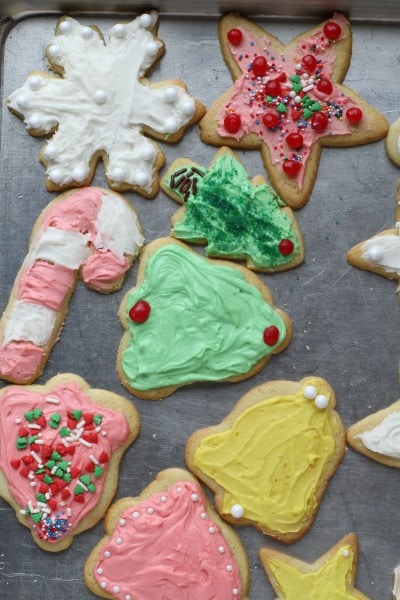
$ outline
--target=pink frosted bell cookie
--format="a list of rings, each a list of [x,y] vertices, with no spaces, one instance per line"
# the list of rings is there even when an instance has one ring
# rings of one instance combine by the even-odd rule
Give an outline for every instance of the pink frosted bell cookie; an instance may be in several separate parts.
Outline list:
[[[68,310],[69,301],[80,276],[87,286],[102,293],[110,293],[121,288],[125,275],[144,243],[141,226],[133,208],[121,195],[106,189],[89,187],[81,189],[68,191],[54,199],[43,211],[34,225],[28,252],[14,283],[8,304],[0,321],[0,378],[15,383],[23,384],[33,382],[42,372],[52,348],[57,341]]]
[[[119,464],[124,452],[136,438],[139,432],[140,421],[138,413],[129,401],[111,392],[91,388],[82,378],[69,374],[64,374],[51,378],[45,386],[35,385],[26,387],[8,386],[0,391],[0,494],[14,509],[20,523],[30,528],[34,540],[42,549],[55,552],[68,548],[76,535],[95,525],[102,517],[114,496],[117,486]]]
[[[92,592],[99,596],[121,600],[140,598],[147,600],[159,598],[192,598],[198,600],[244,600],[248,598],[249,576],[248,558],[238,537],[230,527],[221,521],[208,502],[197,481],[186,471],[179,469],[169,469],[159,473],[156,479],[137,497],[118,500],[108,511],[105,521],[106,535],[97,545],[87,559],[84,571],[85,581]]]
[[[317,172],[322,147],[352,146],[375,141],[384,137],[388,129],[387,120],[348,87],[341,85],[349,66],[351,54],[351,28],[343,15],[335,14],[333,18],[296,37],[286,46],[259,26],[235,14],[222,17],[219,28],[219,37],[223,56],[235,82],[231,88],[213,103],[200,124],[202,140],[213,145],[245,149],[260,149],[265,166],[274,188],[285,202],[295,210],[306,203],[312,191]]]
[[[30,134],[40,136],[54,133],[40,152],[40,159],[46,168],[46,186],[49,191],[58,191],[69,188],[87,185],[91,182],[97,162],[101,157],[105,164],[106,177],[110,186],[117,191],[134,190],[146,197],[154,197],[159,190],[158,171],[164,163],[164,155],[158,146],[148,139],[147,135],[168,142],[178,142],[187,127],[198,120],[205,113],[202,104],[187,93],[185,84],[179,80],[169,80],[153,84],[145,78],[147,72],[164,53],[164,43],[157,38],[158,16],[154,10],[127,23],[117,23],[112,27],[106,41],[96,26],[88,27],[69,17],[63,17],[57,24],[55,35],[46,48],[46,56],[55,75],[39,71],[32,72],[22,87],[13,92],[7,101],[9,109],[23,119]]]

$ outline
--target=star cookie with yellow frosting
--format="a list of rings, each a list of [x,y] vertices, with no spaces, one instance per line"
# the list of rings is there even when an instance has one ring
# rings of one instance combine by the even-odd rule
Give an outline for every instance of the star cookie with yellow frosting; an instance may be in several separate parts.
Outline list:
[[[291,543],[299,539],[311,525],[325,490],[343,457],[345,445],[345,435],[343,426],[335,408],[336,401],[333,389],[325,380],[315,377],[308,377],[299,382],[283,381],[271,381],[255,388],[243,396],[228,416],[218,425],[197,431],[189,438],[186,448],[186,461],[190,470],[214,491],[216,509],[224,519],[236,525],[252,525],[265,533],[286,543]]]
[[[271,549],[262,548],[259,554],[264,568],[277,595],[277,600],[368,600],[368,597],[354,587],[357,566],[358,546],[355,534],[348,534],[324,555],[311,564]]]

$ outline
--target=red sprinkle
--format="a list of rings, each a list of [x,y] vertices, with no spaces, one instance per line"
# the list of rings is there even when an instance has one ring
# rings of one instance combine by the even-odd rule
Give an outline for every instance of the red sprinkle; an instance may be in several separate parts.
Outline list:
[[[271,346],[273,346],[278,342],[280,333],[277,327],[273,325],[271,325],[265,329],[263,335],[263,339],[266,345]]]
[[[42,457],[43,459],[47,459],[51,457],[53,450],[51,446],[44,444],[42,446]]]
[[[228,31],[227,36],[228,40],[231,44],[236,46],[240,44],[242,40],[242,34],[240,30],[236,28],[232,28],[232,29]]]
[[[283,162],[283,163],[282,167],[284,171],[288,176],[293,177],[297,175],[300,171],[302,166],[302,163],[298,161],[292,160],[294,159],[290,159],[288,160]]]
[[[75,478],[79,476],[81,472],[79,468],[75,466],[72,466],[70,472],[72,478]]]
[[[356,124],[360,122],[363,118],[363,114],[361,110],[357,107],[351,107],[353,108],[349,108],[346,112],[346,117],[350,123]]]
[[[20,466],[21,460],[17,458],[10,460],[10,462],[11,466],[15,469],[17,470]]]
[[[293,242],[289,239],[282,239],[279,244],[278,248],[281,254],[285,256],[289,255],[293,252],[294,248],[294,246]]]
[[[30,436],[30,430],[24,427],[20,427],[18,431],[18,436],[21,437],[26,437]]]
[[[99,458],[99,462],[105,464],[103,463],[107,463],[109,460],[109,458],[106,452],[103,451],[100,456]]]
[[[61,492],[61,497],[64,501],[65,500],[71,496],[71,492],[68,488],[64,488]]]
[[[230,133],[237,133],[239,130],[241,126],[241,116],[236,113],[230,113],[225,117],[224,122],[224,126],[226,130]],[[133,317],[130,314],[131,318]]]
[[[95,464],[91,461],[89,461],[85,466],[85,470],[90,473],[93,473],[94,471]]]
[[[20,475],[27,478],[29,474],[29,468],[25,465],[19,470]]]
[[[55,511],[57,508],[57,501],[53,499],[49,499],[47,502],[48,505],[51,510]]]
[[[73,499],[76,502],[80,503],[84,503],[85,501],[84,495],[83,493],[81,494],[76,494]]]
[[[48,491],[48,485],[44,483],[40,483],[39,487],[38,488],[39,493],[44,494],[46,494]]]
[[[333,21],[328,21],[330,22],[326,23],[323,29],[325,35],[327,39],[332,40],[332,41],[338,39],[341,33],[341,27],[337,23]]]

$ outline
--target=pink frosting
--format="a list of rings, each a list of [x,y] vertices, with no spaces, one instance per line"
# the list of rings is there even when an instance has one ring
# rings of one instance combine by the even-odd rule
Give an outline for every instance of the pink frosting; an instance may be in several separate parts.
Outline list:
[[[18,381],[21,383],[27,383],[35,374],[44,356],[44,352],[42,348],[36,346],[30,342],[16,341],[8,344],[0,348],[0,371],[4,377],[8,378],[13,381]]]
[[[293,52],[280,55],[272,51],[270,42],[266,39],[259,41],[244,28],[239,28],[242,34],[242,40],[238,47],[229,43],[231,52],[243,73],[236,81],[228,101],[217,114],[219,136],[240,140],[243,135],[249,133],[256,133],[269,148],[273,164],[281,166],[285,158],[292,158],[294,153],[304,163],[308,160],[312,144],[318,139],[330,135],[344,135],[357,129],[357,125],[353,125],[344,117],[338,118],[332,114],[329,118],[329,124],[326,130],[319,133],[310,125],[311,119],[303,120],[306,126],[299,125],[297,120],[292,119],[291,110],[298,105],[290,98],[280,126],[273,129],[265,127],[261,119],[265,113],[272,112],[278,115],[283,113],[276,112],[276,106],[282,101],[279,96],[275,105],[265,101],[265,86],[268,79],[274,80],[285,73],[287,82],[281,82],[282,95],[287,97],[290,90],[285,87],[285,83],[290,83],[290,76],[303,74],[304,69],[297,69],[296,65],[301,64],[301,59],[306,55],[311,54],[320,62],[316,68],[323,71],[317,75],[330,80],[333,86],[333,90],[329,97],[315,88],[306,92],[312,100],[331,103],[332,113],[343,108],[343,112],[356,104],[343,94],[342,89],[331,81],[334,62],[336,58],[335,43],[329,43],[320,27],[311,37],[301,39]],[[252,74],[251,63],[256,56],[264,56],[269,64],[275,67],[269,69],[264,77],[256,77]],[[224,126],[224,117],[231,112],[239,114],[241,118],[241,127],[237,133],[229,133]],[[285,137],[290,133],[301,133],[304,139],[303,148],[296,152],[286,144]],[[333,20],[343,28],[347,22],[343,15],[336,14]],[[304,175],[304,167],[294,178],[301,188]],[[328,108],[325,104],[324,111]],[[314,81],[318,80],[316,75]]]
[[[26,522],[41,539],[53,543],[67,533],[73,531],[82,519],[97,506],[108,467],[108,462],[112,452],[126,441],[130,431],[124,415],[92,403],[84,392],[75,382],[57,385],[47,393],[36,393],[17,386],[9,386],[4,393],[0,405],[0,466],[7,480],[10,493],[21,509],[26,511],[30,502],[35,509],[40,508],[41,516],[46,518],[45,510],[38,504],[37,493],[47,493],[49,497],[44,500],[48,521],[41,519],[36,523],[32,515],[26,514]],[[52,474],[50,466],[46,467],[47,461],[54,459],[53,452],[60,453],[54,460],[55,466],[62,461],[68,461],[68,468]],[[81,475],[87,486],[92,484],[96,487],[77,494],[77,486],[82,486]],[[81,437],[90,439],[84,446],[78,439],[71,440],[80,429],[84,430]],[[39,419],[28,420],[29,412],[39,408],[42,412]],[[77,422],[71,418],[71,411],[83,411]],[[50,479],[45,480],[37,459],[41,459],[45,473]],[[17,448],[22,439],[32,441],[23,448]],[[94,473],[95,463],[90,458],[90,454],[97,460],[100,470]],[[70,435],[61,435],[62,428],[70,429]],[[66,481],[62,475],[69,472],[71,481]],[[54,428],[54,417],[55,413],[60,416]],[[88,415],[102,416],[92,421]],[[29,436],[38,436],[36,440],[29,440]],[[54,526],[49,522],[52,518],[57,522]],[[33,463],[26,462],[30,457],[34,459]],[[81,502],[75,501],[79,494]],[[36,428],[28,427],[39,424]],[[84,422],[79,426],[79,420]],[[54,400],[49,402],[46,398]]]
[[[38,259],[34,264],[24,271],[20,279],[17,295],[18,299],[42,305],[57,311],[61,309],[65,301],[66,296],[73,286],[74,282],[74,272],[66,267],[49,263]]]
[[[220,529],[206,512],[203,495],[199,486],[191,482],[183,481],[175,484],[167,491],[154,494],[147,500],[131,507],[123,513],[108,542],[99,548],[99,558],[95,565],[94,574],[97,583],[106,591],[119,600],[124,600],[128,596],[136,600],[185,599],[208,600],[231,600],[241,597],[242,588],[239,569],[231,550]]]
[[[107,290],[113,287],[123,276],[131,264],[126,257],[119,257],[110,250],[102,249],[96,249],[87,259],[82,268],[82,278],[86,284],[94,286],[99,289]]]
[[[99,188],[91,187],[87,187],[76,191],[64,198],[64,200],[55,204],[46,212],[44,220],[41,226],[43,230],[49,227],[53,227],[65,230],[74,230],[83,233],[89,232],[93,237],[96,233],[95,222],[101,206],[101,199],[104,192]]]

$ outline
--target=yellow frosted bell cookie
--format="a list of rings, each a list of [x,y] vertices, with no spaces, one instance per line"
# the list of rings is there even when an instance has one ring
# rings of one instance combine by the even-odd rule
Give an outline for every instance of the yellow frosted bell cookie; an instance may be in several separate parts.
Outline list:
[[[186,459],[189,469],[214,491],[217,510],[223,518],[236,525],[253,525],[263,532],[284,542],[291,543],[300,538],[312,524],[324,492],[343,457],[345,446],[345,431],[335,408],[336,400],[333,390],[327,382],[320,378],[310,377],[297,382],[283,381],[272,381],[255,388],[243,396],[228,416],[218,425],[197,431],[189,438],[186,448]]]
[[[7,386],[0,391],[0,494],[14,509],[20,523],[30,528],[34,541],[44,550],[55,552],[68,548],[76,535],[95,525],[105,513],[117,489],[119,464],[125,451],[136,438],[139,432],[140,421],[138,413],[129,401],[111,392],[100,389],[93,389],[80,377],[70,374],[62,374],[52,378],[44,385],[22,386]]]
[[[271,549],[260,549],[260,558],[272,585],[277,595],[277,600],[332,600],[336,599],[351,600],[370,600],[365,595],[354,587],[358,557],[358,544],[355,534],[348,534],[325,554],[311,564]]]
[[[320,25],[296,37],[286,46],[260,26],[236,14],[228,14],[222,18],[219,28],[219,38],[223,57],[235,82],[233,86],[213,103],[200,124],[202,141],[214,145],[245,149],[260,149],[265,167],[274,188],[286,204],[295,209],[302,207],[311,195],[318,168],[322,147],[353,146],[379,140],[385,136],[388,128],[386,119],[356,93],[342,84],[349,66],[352,46],[350,25],[343,15],[337,14]]]
[[[119,316],[125,331],[118,351],[117,368],[122,383],[133,394],[144,399],[162,399],[183,385],[203,381],[238,381],[249,377],[261,370],[273,354],[279,353],[289,344],[291,333],[291,326],[287,315],[275,306],[268,289],[254,273],[233,263],[205,259],[174,238],[161,238],[149,244],[142,255],[136,287],[127,293],[120,307]]]
[[[180,158],[171,165],[161,181],[162,190],[183,206],[172,216],[172,236],[187,242],[206,244],[206,255],[214,257],[246,260],[246,266],[254,271],[269,272],[282,271],[299,265],[304,259],[304,249],[301,234],[292,210],[284,204],[272,188],[263,177],[258,176],[250,180],[249,175],[237,156],[228,148],[224,147],[217,152],[209,169],[200,166],[188,159]]]
[[[101,597],[123,599],[167,599],[183,598],[201,600],[247,600],[249,587],[249,571],[248,558],[239,538],[231,528],[221,520],[212,508],[197,481],[187,471],[180,469],[168,469],[159,473],[156,479],[137,497],[118,500],[108,511],[105,521],[106,534],[93,550],[87,560],[84,571],[85,581],[92,592]]]
[[[25,83],[8,97],[8,108],[26,123],[28,132],[34,136],[53,135],[41,150],[39,157],[46,169],[46,186],[49,191],[58,191],[73,187],[88,185],[92,180],[97,162],[102,158],[108,184],[116,191],[134,190],[148,198],[155,196],[159,189],[158,171],[164,165],[164,155],[159,146],[150,140],[147,136],[167,142],[176,142],[181,138],[187,127],[197,121],[204,113],[203,105],[187,93],[185,84],[179,79],[153,83],[146,79],[146,74],[164,53],[164,43],[157,37],[158,15],[156,11],[150,11],[129,22],[114,24],[106,39],[96,26],[84,26],[71,17],[62,17],[57,24],[55,35],[46,48],[46,58],[55,74],[39,71],[30,73]]]

